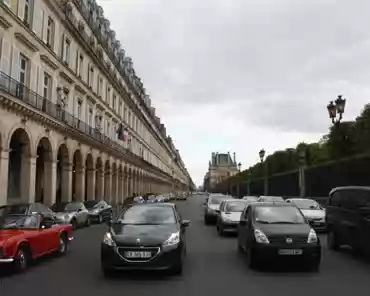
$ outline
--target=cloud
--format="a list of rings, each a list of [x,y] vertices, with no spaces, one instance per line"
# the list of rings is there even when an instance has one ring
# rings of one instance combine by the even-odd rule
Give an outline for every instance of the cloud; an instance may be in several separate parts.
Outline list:
[[[258,160],[258,151],[263,147],[268,151],[294,146],[300,141],[311,141],[319,139],[329,126],[326,106],[329,100],[334,100],[337,94],[343,93],[348,100],[345,118],[351,119],[358,114],[370,95],[368,82],[370,75],[370,19],[368,15],[370,2],[365,0],[227,0],[107,0],[101,1],[105,14],[129,55],[133,57],[135,68],[152,98],[152,102],[178,147],[195,181],[201,183],[212,151],[235,151],[245,168]]]

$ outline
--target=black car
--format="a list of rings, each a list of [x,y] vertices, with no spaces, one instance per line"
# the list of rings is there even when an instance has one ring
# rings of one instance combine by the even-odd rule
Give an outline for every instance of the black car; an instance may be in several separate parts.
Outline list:
[[[321,246],[320,241],[315,231],[311,228],[298,208],[294,205],[281,203],[254,203],[247,206],[247,208],[243,211],[238,229],[238,248],[240,252],[247,253],[248,257],[248,263],[251,268],[258,267],[261,263],[269,262],[273,259],[289,260],[288,257],[294,260],[299,259],[311,267],[313,271],[318,271],[320,266],[321,258]]]
[[[88,200],[90,201],[85,201],[84,204],[87,209],[89,214],[90,220],[94,222],[101,223],[104,221],[110,220],[112,217],[113,210],[111,205],[110,205],[106,202],[103,200]]]
[[[350,245],[357,253],[370,256],[370,187],[352,186],[334,188],[330,193],[328,203],[326,209],[326,220],[328,232],[328,245],[330,249],[335,250],[339,249],[343,245]]]
[[[191,222],[187,220],[182,220],[174,204],[156,203],[146,204],[148,203],[130,205],[124,209],[118,217],[109,223],[109,229],[105,234],[101,246],[101,264],[104,275],[109,276],[113,271],[126,270],[169,270],[176,274],[181,274],[186,251],[185,234],[185,229]]]

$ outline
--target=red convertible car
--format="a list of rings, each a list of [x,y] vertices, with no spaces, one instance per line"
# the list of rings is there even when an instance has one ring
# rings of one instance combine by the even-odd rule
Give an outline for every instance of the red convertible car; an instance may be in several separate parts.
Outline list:
[[[57,224],[55,220],[39,214],[31,215],[7,215],[0,218],[0,265],[6,264],[12,266],[17,272],[21,272],[28,268],[30,261],[51,253],[56,252],[62,255],[66,253],[70,241],[73,240],[72,231],[72,225],[67,224]]]

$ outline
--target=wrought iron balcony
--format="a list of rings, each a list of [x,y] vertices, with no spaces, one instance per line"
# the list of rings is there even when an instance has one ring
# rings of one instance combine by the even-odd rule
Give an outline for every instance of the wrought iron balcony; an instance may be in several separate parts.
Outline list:
[[[62,107],[39,95],[24,85],[4,73],[0,71],[0,94],[3,92],[9,94],[15,99],[20,101],[27,105],[52,118],[60,123],[68,126],[75,131],[82,133],[92,139],[105,145],[116,151],[129,156],[133,161],[140,162],[144,165],[172,179],[170,175],[160,170],[156,167],[133,153],[128,149],[124,147],[114,140],[101,133],[99,129],[91,126],[63,109]]]

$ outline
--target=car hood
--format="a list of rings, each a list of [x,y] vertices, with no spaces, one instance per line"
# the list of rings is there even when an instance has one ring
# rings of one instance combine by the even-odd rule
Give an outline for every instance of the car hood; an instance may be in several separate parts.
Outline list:
[[[257,223],[256,228],[260,230],[267,236],[283,236],[287,235],[298,236],[308,236],[309,232],[310,232],[311,228],[308,224],[264,224]]]
[[[24,234],[24,231],[22,230],[17,230],[13,229],[11,230],[0,230],[0,247],[2,247],[8,239]]]
[[[301,209],[301,211],[305,217],[306,218],[324,218],[325,216],[325,211],[323,210],[317,210],[305,209]]]
[[[236,222],[240,221],[241,213],[243,212],[232,212],[227,214],[223,212],[222,217]]]
[[[115,238],[116,243],[119,245],[137,245],[137,239],[140,239],[140,245],[160,245],[169,238],[171,234],[177,232],[178,228],[176,224],[166,225],[134,225],[116,224],[111,225],[111,231]]]
[[[59,212],[55,213],[56,217],[59,218],[64,219],[67,215],[69,218],[69,219],[75,215],[76,214],[75,210],[74,212]]]

